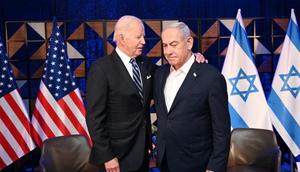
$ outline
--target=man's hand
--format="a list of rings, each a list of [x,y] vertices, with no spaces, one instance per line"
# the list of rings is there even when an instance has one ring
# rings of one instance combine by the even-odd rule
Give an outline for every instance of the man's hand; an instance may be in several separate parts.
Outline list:
[[[206,172],[213,172],[215,171],[208,170],[207,168]]]
[[[194,54],[196,57],[196,61],[199,63],[208,63],[208,60],[206,59],[205,58],[202,54],[198,52],[199,53],[194,53]]]
[[[113,158],[113,159],[104,163],[106,171],[107,172],[120,172],[120,170],[119,163],[117,158]]]

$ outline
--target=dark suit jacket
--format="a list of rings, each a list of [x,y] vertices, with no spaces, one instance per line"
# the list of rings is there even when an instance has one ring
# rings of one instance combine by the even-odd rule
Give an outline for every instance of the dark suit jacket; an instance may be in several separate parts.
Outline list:
[[[158,162],[161,163],[163,156],[166,156],[169,168],[173,172],[200,172],[209,169],[218,172],[226,172],[227,159],[229,151],[230,135],[230,118],[228,110],[228,103],[225,78],[217,70],[208,64],[199,64],[195,62],[189,71],[174,100],[169,112],[167,112],[164,95],[164,90],[166,79],[170,71],[170,65],[165,65],[157,70],[154,79],[154,93],[155,105],[158,118]]]
[[[136,59],[141,71],[143,86],[144,99],[142,100],[138,93],[138,90],[128,72],[117,53],[114,51],[113,53],[94,62],[90,70],[87,82],[87,93],[86,97],[87,101],[87,124],[93,143],[93,145],[90,157],[90,162],[93,164],[103,166],[104,163],[116,157],[118,158],[121,167],[121,171],[125,171],[138,169],[141,165],[148,145],[150,146],[150,118],[149,109],[150,99],[152,96],[152,90],[153,66],[150,62],[146,62],[142,57],[137,57]]]

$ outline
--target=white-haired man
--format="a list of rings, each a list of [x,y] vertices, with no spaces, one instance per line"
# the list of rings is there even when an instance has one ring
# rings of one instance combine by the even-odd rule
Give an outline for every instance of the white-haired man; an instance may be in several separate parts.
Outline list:
[[[206,63],[200,64],[195,61],[195,57],[192,52],[193,42],[188,26],[182,22],[178,22],[170,25],[165,28],[162,33],[162,41],[164,54],[169,64],[158,68],[154,77],[154,94],[155,104],[158,120],[158,159],[162,172],[207,172],[211,171],[218,172],[226,172],[227,159],[229,151],[230,133],[230,120],[225,79],[218,70]]]
[[[115,50],[109,55],[99,59],[92,66],[90,70],[87,82],[87,122],[90,134],[94,144],[93,145],[90,157],[90,162],[101,167],[101,171],[112,172],[134,172],[144,172],[148,171],[149,162],[148,153],[151,144],[150,139],[150,120],[149,107],[152,96],[152,77],[155,66],[141,56],[143,48],[145,44],[144,35],[144,26],[141,20],[133,16],[122,16],[115,25],[114,40],[117,46]]]

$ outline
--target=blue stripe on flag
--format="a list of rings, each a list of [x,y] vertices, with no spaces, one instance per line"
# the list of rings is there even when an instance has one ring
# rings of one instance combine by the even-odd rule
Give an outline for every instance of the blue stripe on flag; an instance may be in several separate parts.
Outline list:
[[[243,29],[238,20],[235,20],[235,23],[233,29],[232,34],[235,38],[235,39],[247,55],[254,64],[255,64],[254,62],[254,58],[252,56],[251,50],[249,45],[250,45],[247,38],[247,34],[245,30]]]
[[[272,89],[269,96],[269,100],[268,103],[272,110],[288,133],[290,136],[298,146],[299,148],[300,144],[300,127],[288,110],[285,106],[284,104],[274,90],[275,89]]]
[[[241,117],[231,104],[230,102],[228,105],[229,106],[229,110],[231,117],[231,122],[232,128],[249,128],[249,127]]]
[[[298,26],[296,23],[295,24],[291,18],[289,24],[287,34],[288,35],[290,39],[298,50],[299,52],[300,50],[300,34]]]

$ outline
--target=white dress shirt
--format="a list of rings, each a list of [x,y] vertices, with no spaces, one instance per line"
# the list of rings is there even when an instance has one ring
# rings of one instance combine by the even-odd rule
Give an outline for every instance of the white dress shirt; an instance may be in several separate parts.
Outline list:
[[[131,58],[123,52],[117,47],[116,46],[116,51],[119,56],[120,57],[128,72],[132,79],[133,79],[133,75],[132,64],[130,62]]]
[[[170,72],[167,78],[166,83],[164,89],[165,102],[167,107],[168,113],[174,100],[176,96],[178,91],[182,84],[192,65],[194,63],[195,59],[194,55],[192,55],[189,59],[182,67],[177,70],[175,70],[171,65],[170,70]]]

